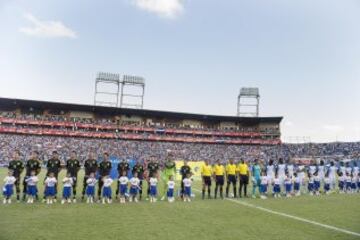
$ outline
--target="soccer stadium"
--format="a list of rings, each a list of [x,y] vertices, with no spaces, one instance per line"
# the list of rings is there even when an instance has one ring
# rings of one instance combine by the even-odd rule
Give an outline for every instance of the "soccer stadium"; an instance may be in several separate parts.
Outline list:
[[[62,1],[16,1],[0,2],[0,188],[0,240],[65,240],[150,239],[213,240],[224,239],[317,240],[360,239],[360,158],[359,71],[360,36],[358,32],[359,6],[356,2],[314,1],[289,2],[275,1],[154,0]]]

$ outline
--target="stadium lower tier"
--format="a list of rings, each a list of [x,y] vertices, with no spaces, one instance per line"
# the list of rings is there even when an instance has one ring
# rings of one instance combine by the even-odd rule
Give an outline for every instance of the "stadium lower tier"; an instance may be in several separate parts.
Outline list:
[[[278,139],[271,140],[267,139],[248,138],[240,139],[231,139],[211,137],[197,137],[164,135],[156,134],[126,133],[106,132],[84,131],[78,131],[63,129],[56,129],[28,128],[23,128],[7,126],[0,126],[0,133],[11,133],[33,135],[59,136],[68,137],[96,138],[114,139],[133,140],[155,141],[174,142],[194,143],[221,144],[241,144],[264,145],[272,145],[279,144],[282,142]]]
[[[141,161],[149,159],[151,156],[155,156],[160,163],[164,161],[170,153],[172,158],[176,160],[184,159],[192,161],[197,161],[208,160],[212,162],[219,160],[226,163],[228,159],[238,160],[243,158],[249,161],[256,159],[263,161],[267,161],[271,159],[275,160],[281,157],[286,161],[296,157],[319,157],[325,160],[339,160],[349,158],[355,158],[360,159],[359,155],[360,151],[360,142],[346,143],[310,144],[292,144],[270,145],[266,146],[260,145],[211,144],[199,143],[166,142],[154,141],[140,141],[134,140],[112,139],[81,138],[77,137],[47,136],[40,136],[20,134],[6,134],[0,133],[0,164],[5,164],[12,159],[12,155],[15,149],[20,151],[23,159],[27,159],[31,151],[35,150],[39,151],[41,159],[46,160],[50,157],[52,151],[56,150],[59,152],[61,159],[68,159],[72,150],[76,150],[78,155],[79,160],[83,161],[87,158],[90,151],[94,151],[99,155],[106,152],[121,159],[133,159]]]

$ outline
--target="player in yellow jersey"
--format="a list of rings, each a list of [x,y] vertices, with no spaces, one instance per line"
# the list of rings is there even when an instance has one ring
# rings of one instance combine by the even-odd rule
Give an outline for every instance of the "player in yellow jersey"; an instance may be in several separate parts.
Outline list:
[[[206,198],[205,197],[205,193],[207,187],[208,197],[210,200],[211,196],[211,181],[212,171],[212,166],[210,165],[208,160],[205,160],[205,162],[201,169],[202,185],[203,183],[202,190],[202,199]]]
[[[233,159],[230,159],[228,164],[226,166],[226,177],[227,181],[226,190],[226,196],[228,199],[229,195],[229,190],[231,183],[233,187],[233,194],[235,199],[236,197],[236,177],[236,164],[235,164]]]
[[[218,188],[220,191],[220,196],[223,200],[223,190],[224,180],[225,170],[224,166],[220,163],[220,160],[217,160],[217,162],[213,169],[215,177],[216,186],[215,187],[215,192],[214,196],[216,200],[217,196]]]

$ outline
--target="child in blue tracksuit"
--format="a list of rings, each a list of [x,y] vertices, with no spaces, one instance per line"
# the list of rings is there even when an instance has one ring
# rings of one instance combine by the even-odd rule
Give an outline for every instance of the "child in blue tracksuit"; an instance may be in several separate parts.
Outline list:
[[[301,184],[302,180],[297,171],[296,173],[295,171],[294,176],[294,192],[295,196],[300,196],[301,194],[300,187],[301,189]]]
[[[36,175],[35,171],[31,171],[30,176],[25,179],[25,181],[27,184],[27,191],[28,199],[27,203],[33,203],[38,191],[37,186],[37,184],[39,180],[37,176]]]
[[[86,189],[87,203],[92,203],[94,202],[95,192],[95,186],[97,182],[97,180],[94,173],[90,173],[89,177],[86,181]]]
[[[135,201],[133,202],[138,202],[137,196],[140,189],[141,189],[140,184],[140,179],[138,177],[138,173],[136,172],[134,172],[133,177],[129,180],[130,184],[130,191],[129,202]]]
[[[278,174],[276,174],[274,179],[273,186],[274,197],[277,198],[277,197],[281,197],[280,193],[281,191],[281,185],[280,187],[281,182],[278,176]]]
[[[44,182],[45,188],[45,195],[47,203],[48,204],[52,204],[56,194],[56,190],[55,188],[57,181],[57,180],[55,177],[53,172],[50,172],[48,178],[47,176]]]
[[[347,193],[351,193],[352,191],[351,184],[352,182],[350,173],[346,173],[345,181],[346,183],[346,191]]]
[[[326,173],[324,180],[324,193],[328,195],[329,194],[331,189],[330,187],[331,183],[331,179],[329,177],[329,173]]]
[[[345,191],[345,177],[342,172],[339,172],[338,184],[339,192],[340,193],[344,193]]]
[[[155,173],[151,177],[149,181],[150,185],[150,202],[153,203],[157,201],[157,188],[158,180]]]
[[[311,196],[312,194],[313,196],[315,187],[314,184],[314,178],[313,174],[309,172],[308,177],[308,191]]]
[[[262,171],[261,174],[260,181],[261,179],[260,186],[260,197],[261,199],[265,199],[267,198],[266,194],[267,196],[267,189],[269,181],[269,180],[268,176],[267,176],[265,171]]]
[[[184,197],[183,201],[186,202],[186,201],[189,202],[191,201],[191,191],[192,179],[190,178],[191,176],[189,172],[183,180],[184,188],[184,194],[183,199]]]
[[[112,191],[111,186],[113,182],[113,181],[108,175],[104,177],[103,178],[103,187],[102,196],[103,194],[102,204],[105,204],[107,202],[109,205],[112,201],[111,199],[112,195]]]
[[[66,177],[62,179],[63,185],[63,197],[61,203],[62,204],[64,204],[66,202],[71,203],[71,199],[72,189],[74,181],[70,173],[67,173]]]
[[[291,177],[290,177],[288,173],[287,173],[285,178],[284,180],[286,195],[286,197],[291,197],[292,189],[293,181]]]
[[[315,171],[314,176],[314,193],[317,195],[321,194],[320,193],[320,188],[321,182],[320,177],[317,171],[316,173]]]
[[[16,179],[13,175],[13,171],[9,171],[8,174],[9,175],[4,178],[4,181],[3,192],[4,198],[3,202],[4,204],[9,203],[10,205],[11,201],[11,196],[13,195],[13,191],[14,185],[16,181]]]
[[[167,191],[167,196],[168,202],[173,202],[175,201],[174,194],[175,183],[174,178],[175,177],[171,176],[170,175],[169,180],[167,183],[168,186]]]
[[[120,199],[120,203],[125,203],[126,201],[127,190],[128,186],[129,180],[127,176],[127,172],[125,171],[123,171],[121,177],[118,179],[119,183],[119,191]]]

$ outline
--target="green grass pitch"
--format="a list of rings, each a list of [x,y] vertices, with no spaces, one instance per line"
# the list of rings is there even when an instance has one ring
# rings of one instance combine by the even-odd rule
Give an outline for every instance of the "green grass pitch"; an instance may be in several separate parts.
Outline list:
[[[264,211],[227,200],[201,200],[200,192],[195,192],[196,197],[190,204],[179,201],[172,203],[161,201],[151,204],[147,201],[122,205],[116,202],[110,205],[78,203],[69,205],[54,204],[49,206],[43,203],[36,203],[32,205],[14,202],[10,205],[0,205],[0,240],[34,240],[38,239],[55,240],[110,239],[135,240],[139,239],[156,240],[183,240],[204,239],[208,240],[229,239],[272,239],[277,240],[302,239],[306,240],[327,239],[360,239],[359,236],[348,234],[337,230],[329,229],[305,222]],[[357,233],[360,233],[360,194],[345,195],[333,194],[332,195],[316,197],[304,196],[288,199],[283,198],[262,200],[258,199],[242,199],[237,201],[248,203],[274,211],[283,213]],[[82,184],[82,171],[79,175],[78,193],[81,193]],[[1,182],[6,174],[6,169],[0,169],[0,176]],[[193,188],[200,189],[200,182],[196,182]],[[46,171],[42,170],[40,177],[41,182]],[[43,188],[39,182],[39,190],[42,194]],[[60,179],[64,176],[64,171],[60,174]]]

